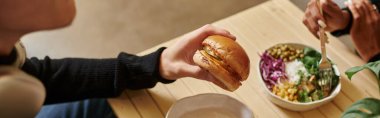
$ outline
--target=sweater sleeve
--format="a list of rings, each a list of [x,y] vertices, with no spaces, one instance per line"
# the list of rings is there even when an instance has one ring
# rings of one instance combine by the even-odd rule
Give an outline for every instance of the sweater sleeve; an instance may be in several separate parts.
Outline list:
[[[98,98],[115,97],[121,94],[122,91],[126,89],[141,89],[154,87],[157,82],[168,83],[174,82],[161,77],[159,73],[159,63],[161,53],[166,48],[159,48],[156,52],[143,56],[138,56],[125,53],[120,53],[117,58],[105,59],[85,59],[77,58],[51,59],[47,56],[42,60],[35,58],[28,59],[22,68],[26,72],[38,78],[42,82],[46,89],[46,96],[45,104],[49,104],[66,102],[80,100],[90,98]]]

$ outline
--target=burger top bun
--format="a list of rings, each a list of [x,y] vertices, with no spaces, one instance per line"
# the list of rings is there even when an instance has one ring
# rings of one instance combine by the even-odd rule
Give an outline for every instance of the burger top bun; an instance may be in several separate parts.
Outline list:
[[[223,36],[213,35],[215,36],[210,36],[205,39],[202,43],[203,48],[196,51],[193,57],[194,63],[195,63],[204,69],[206,69],[209,73],[213,75],[218,82],[213,82],[217,85],[226,90],[230,91],[234,91],[241,85],[241,81],[246,80],[249,74],[250,64],[249,58],[244,50],[238,43],[231,39]]]
[[[242,80],[239,81],[243,81],[247,79],[250,71],[250,61],[248,57],[246,52],[244,50],[238,43],[231,39],[226,37],[217,35],[207,37],[202,44],[204,45],[208,45],[216,51],[218,55],[223,61],[225,63],[228,65],[236,72],[240,75]]]

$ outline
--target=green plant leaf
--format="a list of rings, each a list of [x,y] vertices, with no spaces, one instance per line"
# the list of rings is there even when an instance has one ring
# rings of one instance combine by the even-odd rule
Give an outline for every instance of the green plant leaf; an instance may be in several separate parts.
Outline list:
[[[368,69],[369,69],[375,74],[378,79],[379,79],[380,65],[380,61],[375,61],[377,62],[372,62],[365,65]]]
[[[346,70],[345,74],[347,75],[350,80],[351,80],[352,76],[358,72],[364,69],[368,69],[372,71],[375,74],[378,81],[379,89],[380,91],[380,80],[379,76],[380,70],[380,59],[379,61],[373,62],[368,63],[362,66],[358,66],[350,68],[351,69]]]
[[[379,118],[380,116],[380,100],[373,98],[364,98],[354,103],[343,113],[342,118]]]
[[[366,66],[355,66],[357,67],[353,67],[345,71],[345,74],[349,77],[347,78],[351,80],[352,76],[358,72],[366,68],[364,67]]]
[[[368,63],[362,66],[359,66],[353,67],[349,69],[345,72],[349,79],[351,79],[353,75],[360,71],[364,69],[368,69],[370,70],[376,75],[377,79],[379,79],[380,65],[380,59],[379,61],[373,62]]]

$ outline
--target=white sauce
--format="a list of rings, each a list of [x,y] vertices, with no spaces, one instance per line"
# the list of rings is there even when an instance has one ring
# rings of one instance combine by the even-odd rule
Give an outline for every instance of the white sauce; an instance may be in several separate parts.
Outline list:
[[[286,71],[285,69],[288,78],[290,82],[296,82],[301,79],[300,76],[299,74],[298,76],[298,71],[302,71],[304,73],[304,77],[305,77],[309,74],[308,73],[302,62],[298,60],[294,60],[294,61],[284,63],[286,64]]]

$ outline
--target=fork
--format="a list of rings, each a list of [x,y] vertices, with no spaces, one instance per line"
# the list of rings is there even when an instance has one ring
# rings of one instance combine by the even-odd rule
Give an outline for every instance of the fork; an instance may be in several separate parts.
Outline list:
[[[325,45],[327,41],[327,36],[324,29],[326,26],[326,25],[323,21],[319,20],[318,23],[320,27],[319,31],[319,35],[321,46],[321,56],[322,56],[321,60],[319,64],[319,78],[318,83],[321,88],[324,97],[328,96],[332,87],[332,82],[333,74],[332,65],[327,58],[326,54],[326,50]],[[317,0],[317,3],[321,14],[323,17],[323,11],[320,2],[320,0]]]

